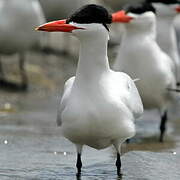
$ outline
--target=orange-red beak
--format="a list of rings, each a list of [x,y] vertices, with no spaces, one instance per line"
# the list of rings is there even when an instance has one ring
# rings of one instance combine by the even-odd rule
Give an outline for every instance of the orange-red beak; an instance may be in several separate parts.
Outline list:
[[[176,12],[180,13],[180,6],[177,6],[176,8]]]
[[[79,29],[83,29],[85,28],[77,27],[75,26],[70,24],[66,24],[66,19],[64,20],[60,20],[49,22],[39,26],[38,28],[37,26],[36,30],[42,31],[53,32],[72,32],[74,30]]]
[[[112,22],[117,22],[126,23],[130,22],[133,18],[133,17],[127,15],[125,11],[123,10],[116,12],[112,14]]]

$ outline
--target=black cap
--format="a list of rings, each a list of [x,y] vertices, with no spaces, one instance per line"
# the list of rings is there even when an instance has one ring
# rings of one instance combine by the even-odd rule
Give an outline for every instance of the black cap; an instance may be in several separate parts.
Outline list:
[[[146,2],[151,3],[160,3],[169,5],[174,4],[180,4],[180,0],[146,0]]]
[[[93,4],[89,4],[84,6],[79,9],[68,18],[66,22],[68,23],[73,22],[81,24],[99,23],[102,24],[108,29],[106,24],[111,24],[112,22],[112,17],[104,7],[97,5]]]
[[[146,12],[150,11],[154,13],[156,13],[156,11],[154,7],[149,3],[145,2],[141,3],[138,3],[130,5],[125,6],[124,9],[126,12],[127,13],[132,12],[130,13],[138,14],[142,14]]]

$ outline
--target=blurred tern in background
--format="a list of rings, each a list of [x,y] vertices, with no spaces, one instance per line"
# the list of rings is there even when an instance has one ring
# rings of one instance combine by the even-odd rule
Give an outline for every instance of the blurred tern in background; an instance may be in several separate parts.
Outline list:
[[[122,36],[123,36],[124,30],[123,25],[121,24],[112,24],[111,28],[110,37],[109,47],[110,47],[112,46],[110,45],[114,45],[112,47],[115,47],[115,48],[114,51],[116,55],[117,53],[117,49],[119,48],[116,48],[118,44],[119,45],[120,44]],[[142,2],[146,0],[100,0],[107,6],[109,10],[115,12],[113,11],[118,11],[118,10],[122,9],[123,6],[130,4],[135,4],[133,3]]]
[[[147,2],[152,3],[153,7],[155,7],[156,11],[157,19],[157,42],[161,49],[169,55],[172,59],[175,65],[175,74],[177,82],[177,85],[180,85],[180,61],[179,57],[177,41],[175,29],[174,24],[174,20],[176,16],[180,13],[180,1],[176,0],[147,0]]]
[[[28,79],[24,65],[25,65],[25,53],[35,46],[39,46],[41,36],[34,31],[34,28],[41,23],[45,23],[45,19],[40,5],[38,0],[0,0],[0,55],[8,55],[19,54],[19,64],[21,79],[21,84],[16,84],[12,82],[9,82],[5,79],[2,66],[2,63],[0,63],[0,85],[8,86],[12,88],[17,88],[23,90],[27,90],[28,84]]]
[[[133,78],[139,78],[140,80],[136,82],[137,87],[140,93],[145,109],[158,109],[160,113],[161,117],[160,130],[160,136],[159,141],[163,143],[164,134],[166,129],[167,115],[167,108],[176,97],[176,84],[176,79],[174,74],[175,68],[171,58],[165,53],[161,50],[156,41],[156,21],[155,10],[150,3],[140,3],[133,6],[130,6],[126,9],[127,15],[133,17],[133,20],[125,25],[126,31],[122,38],[121,45],[114,66],[115,70],[122,71],[128,74]]]

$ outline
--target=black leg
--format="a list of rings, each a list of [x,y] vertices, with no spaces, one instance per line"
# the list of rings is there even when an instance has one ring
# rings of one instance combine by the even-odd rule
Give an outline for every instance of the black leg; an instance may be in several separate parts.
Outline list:
[[[116,168],[117,166],[117,174],[120,178],[122,176],[121,171],[121,158],[119,153],[117,153]]]
[[[164,141],[164,134],[166,130],[167,114],[167,111],[165,111],[163,116],[161,118],[160,131],[160,136],[159,141],[162,142]]]
[[[24,54],[20,54],[19,64],[21,77],[22,79],[21,88],[25,90],[27,90],[28,86],[28,80],[26,72],[24,66],[25,62],[25,58]]]
[[[129,144],[131,139],[130,138],[126,140],[126,144]]]
[[[81,161],[81,154],[79,152],[77,155],[77,161],[76,165],[77,169],[77,177],[79,178],[81,175],[82,162]]]
[[[0,58],[0,78],[3,79],[4,79],[4,73],[2,63]]]

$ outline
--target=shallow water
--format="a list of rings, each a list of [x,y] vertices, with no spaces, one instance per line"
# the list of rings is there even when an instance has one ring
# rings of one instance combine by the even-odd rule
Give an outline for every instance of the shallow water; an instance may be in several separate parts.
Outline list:
[[[74,145],[60,135],[59,129],[56,126],[55,120],[56,118],[56,106],[57,102],[55,97],[51,98],[38,100],[35,104],[34,100],[23,101],[23,98],[17,111],[2,113],[0,113],[0,180],[17,179],[17,180],[26,179],[56,179],[69,180],[76,179],[75,173],[76,153]],[[174,120],[169,121],[168,127],[168,131],[165,137],[165,143],[158,143],[158,127],[159,123],[158,114],[154,113],[147,113],[143,118],[144,120],[137,121],[137,133],[136,137],[132,139],[129,145],[124,144],[122,148],[123,153],[133,150],[151,151],[158,152],[180,153],[180,121]],[[116,153],[112,147],[101,151],[98,151],[88,147],[85,147],[83,152],[82,161],[83,161],[82,180],[95,179],[95,180],[112,179],[117,180],[115,164]]]
[[[38,128],[28,128],[24,126],[17,127],[16,125],[12,126],[8,126],[1,127],[0,142],[0,179],[9,179],[13,178],[22,179],[70,179],[75,178],[75,172],[76,170],[74,165],[76,160],[76,156],[75,149],[74,145],[65,139],[57,135],[52,135],[53,129],[48,133],[42,129]],[[98,179],[104,178],[108,176],[115,176],[115,170],[111,169],[112,163],[114,160],[113,154],[111,148],[101,151],[97,151],[91,148],[84,147],[84,155],[82,159],[84,163],[83,174],[84,178],[89,179],[89,178],[98,176]]]

